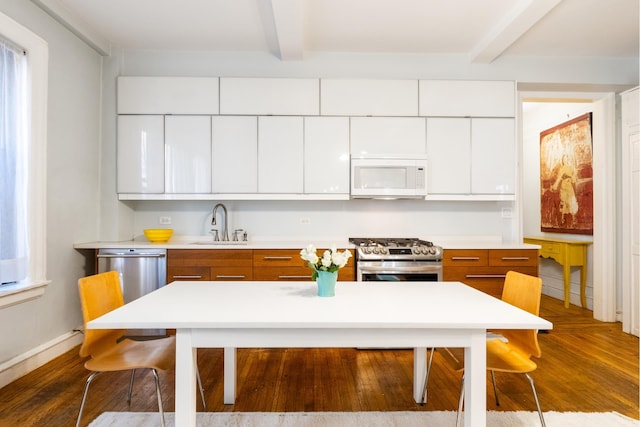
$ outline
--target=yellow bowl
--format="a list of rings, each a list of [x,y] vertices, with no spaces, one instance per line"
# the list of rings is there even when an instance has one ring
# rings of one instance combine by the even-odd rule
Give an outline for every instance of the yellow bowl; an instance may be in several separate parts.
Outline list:
[[[173,233],[173,229],[145,229],[144,234],[147,239],[152,242],[164,242],[168,241],[171,237]]]

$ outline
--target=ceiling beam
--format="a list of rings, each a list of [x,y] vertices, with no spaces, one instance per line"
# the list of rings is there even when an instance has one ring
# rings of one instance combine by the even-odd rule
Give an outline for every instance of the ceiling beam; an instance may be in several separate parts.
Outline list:
[[[303,59],[304,53],[304,41],[302,20],[303,16],[302,5],[302,0],[261,0],[259,6],[267,42],[272,52],[282,60],[299,60]]]
[[[543,17],[559,4],[563,0],[520,0],[504,18],[494,28],[493,27],[473,49],[470,53],[470,62],[477,63],[487,64],[492,62],[501,55],[515,42],[524,34],[528,31]]]
[[[87,44],[103,56],[109,56],[111,49],[110,42],[90,29],[86,23],[73,14],[61,3],[57,0],[30,0],[35,4]]]

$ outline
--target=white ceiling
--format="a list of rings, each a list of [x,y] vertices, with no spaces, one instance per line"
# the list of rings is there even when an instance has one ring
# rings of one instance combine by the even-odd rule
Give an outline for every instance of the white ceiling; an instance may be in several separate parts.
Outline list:
[[[383,53],[464,54],[474,63],[489,63],[501,56],[620,57],[639,57],[639,0],[32,0],[100,52],[107,55],[113,47],[128,49],[159,49],[268,52],[283,60],[301,60],[315,53],[338,52]]]

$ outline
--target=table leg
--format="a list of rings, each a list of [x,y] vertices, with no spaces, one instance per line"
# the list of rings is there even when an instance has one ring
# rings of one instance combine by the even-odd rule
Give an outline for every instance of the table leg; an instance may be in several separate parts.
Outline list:
[[[465,348],[465,380],[464,385],[465,401],[464,426],[482,427],[486,427],[486,331],[474,331],[471,335],[471,346]]]
[[[583,308],[587,308],[586,299],[586,289],[587,269],[586,246],[583,251],[583,257],[580,275],[580,291],[581,305]]]
[[[426,348],[421,347],[419,348],[414,348],[414,363],[413,396],[416,403],[422,403],[424,387],[424,383],[426,376]]]
[[[571,289],[570,263],[568,259],[566,259],[563,268],[564,293],[564,307],[569,309],[570,303],[570,287]]]
[[[237,348],[225,347],[224,350],[224,393],[223,400],[224,404],[234,404],[235,402],[237,381],[237,369],[236,365],[237,355]]]
[[[191,329],[177,329],[176,334],[175,404],[175,423],[176,427],[196,427],[196,375],[197,349],[192,347],[192,340]]]

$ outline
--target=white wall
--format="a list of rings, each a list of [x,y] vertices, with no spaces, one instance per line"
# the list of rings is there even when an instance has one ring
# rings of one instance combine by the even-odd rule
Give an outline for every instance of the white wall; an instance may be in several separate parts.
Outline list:
[[[77,279],[85,274],[83,257],[71,247],[74,242],[94,239],[98,232],[99,208],[99,168],[101,59],[96,53],[32,3],[24,0],[3,0],[0,4],[0,11],[35,33],[47,42],[49,49],[47,151],[47,277],[51,282],[43,297],[0,310],[0,364],[50,341],[54,341],[82,324],[77,288]]]

